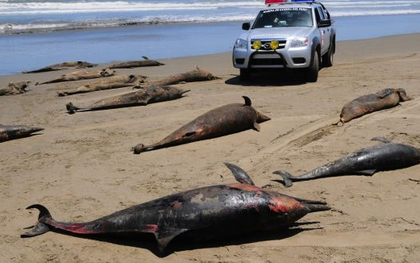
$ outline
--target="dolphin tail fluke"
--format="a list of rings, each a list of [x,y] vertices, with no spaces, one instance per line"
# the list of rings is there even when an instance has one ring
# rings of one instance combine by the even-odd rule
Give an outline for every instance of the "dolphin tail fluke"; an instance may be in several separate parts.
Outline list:
[[[277,174],[281,176],[283,180],[284,186],[286,187],[290,187],[294,184],[293,183],[291,178],[294,177],[289,173],[285,171],[279,170],[274,172],[273,173],[273,174]]]
[[[47,208],[41,205],[37,204],[28,207],[26,208],[29,209],[33,209],[33,208],[37,209],[41,212],[40,213],[38,217],[38,221],[36,225],[31,228],[31,230],[22,234],[21,237],[22,238],[32,237],[44,234],[50,230],[50,228],[47,224],[47,222],[49,222],[53,220],[50,213]]]
[[[66,104],[66,108],[69,114],[73,114],[78,110],[80,109],[72,104],[74,103],[69,102],[71,103]]]

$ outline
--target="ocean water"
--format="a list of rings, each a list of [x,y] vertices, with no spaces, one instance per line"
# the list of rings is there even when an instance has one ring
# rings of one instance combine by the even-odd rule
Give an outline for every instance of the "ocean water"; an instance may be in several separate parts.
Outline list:
[[[88,0],[0,0],[0,75],[11,74],[66,60],[87,60],[100,63],[117,60],[138,59],[143,55],[153,58],[161,58],[208,54],[229,51],[241,30],[241,23],[252,20],[261,8],[264,8],[264,0]],[[323,2],[337,22],[338,30],[337,40],[369,38],[390,35],[420,32],[420,0],[324,0]]]
[[[115,27],[138,24],[156,24],[221,22],[251,20],[260,9],[264,7],[264,0],[123,0],[119,1],[105,0],[0,0],[0,34],[7,34],[31,32],[46,32],[54,30],[108,27]],[[334,17],[365,16],[390,15],[420,14],[420,0],[325,0],[323,2]]]

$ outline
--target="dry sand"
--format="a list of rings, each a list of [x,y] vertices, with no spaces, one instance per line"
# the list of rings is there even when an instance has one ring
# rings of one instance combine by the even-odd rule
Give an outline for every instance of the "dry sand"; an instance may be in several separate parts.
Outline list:
[[[376,144],[370,138],[378,136],[420,147],[420,54],[420,35],[414,34],[367,40],[339,42],[334,67],[322,69],[317,83],[301,83],[292,78],[285,80],[264,75],[244,86],[238,80],[238,71],[231,66],[231,53],[165,60],[166,66],[117,71],[118,74],[137,73],[155,79],[190,70],[197,65],[223,78],[215,81],[177,85],[192,91],[182,99],[145,106],[67,115],[64,105],[70,101],[78,105],[85,105],[105,97],[130,91],[126,88],[58,98],[55,92],[67,89],[67,84],[31,86],[31,90],[23,95],[0,97],[0,122],[6,124],[23,124],[45,127],[41,135],[0,143],[0,172],[0,262],[282,262],[420,262],[420,166],[394,171],[378,173],[371,177],[357,176],[338,177],[298,183],[287,189],[274,180],[280,178],[271,172],[281,168],[297,175],[361,148]],[[153,241],[127,245],[70,236],[52,232],[29,239],[20,239],[23,228],[35,224],[39,212],[24,209],[31,204],[40,203],[48,207],[55,218],[62,221],[88,221],[127,207],[180,191],[209,185],[234,182],[234,178],[222,163],[231,162],[247,170],[257,185],[298,197],[326,201],[334,208],[330,211],[307,215],[300,222],[319,222],[299,230],[225,241],[201,245],[175,245],[176,252],[161,259],[154,254],[156,245]],[[204,112],[224,104],[242,102],[242,95],[250,96],[256,109],[271,117],[271,121],[261,124],[261,133],[251,130],[223,137],[135,155],[129,149],[137,143],[149,144],[157,141]],[[337,121],[342,105],[356,97],[389,87],[404,88],[414,99],[394,108],[365,116],[340,127],[328,126]],[[58,72],[0,77],[0,87],[17,80],[45,81],[72,70]]]

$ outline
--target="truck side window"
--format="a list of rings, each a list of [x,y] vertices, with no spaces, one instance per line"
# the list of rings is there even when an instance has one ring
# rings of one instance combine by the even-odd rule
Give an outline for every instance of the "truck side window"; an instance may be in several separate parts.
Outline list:
[[[321,4],[321,8],[324,14],[325,18],[325,19],[330,20],[331,18],[331,17],[328,11],[323,4]]]
[[[320,17],[321,20],[326,20],[325,14],[322,9],[321,7],[317,7],[316,9],[318,10]]]
[[[316,8],[315,11],[315,15],[317,24],[320,23],[321,19],[321,18],[318,8]]]

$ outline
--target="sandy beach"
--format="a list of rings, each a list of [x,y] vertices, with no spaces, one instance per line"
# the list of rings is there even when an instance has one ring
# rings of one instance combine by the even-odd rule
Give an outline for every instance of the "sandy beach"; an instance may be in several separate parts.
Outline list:
[[[73,70],[46,73],[0,76],[0,88],[12,81],[31,80],[30,91],[21,95],[0,97],[0,123],[40,126],[46,129],[37,136],[0,143],[0,230],[0,262],[244,262],[329,262],[374,263],[420,262],[420,166],[366,176],[346,176],[296,183],[289,189],[274,180],[281,179],[273,171],[281,169],[297,175],[364,147],[378,144],[370,139],[379,135],[393,141],[420,147],[420,33],[372,39],[338,42],[334,67],[322,69],[317,83],[303,83],[292,77],[261,74],[251,82],[241,83],[231,61],[231,53],[161,60],[166,65],[158,67],[116,70],[117,75],[132,73],[148,76],[151,81],[191,70],[197,66],[220,77],[214,81],[179,84],[179,88],[191,90],[184,98],[145,106],[69,114],[65,110],[66,103],[72,102],[76,105],[87,105],[103,98],[132,91],[129,87],[57,98],[56,93],[90,81],[34,86],[36,82],[48,81]],[[24,209],[29,205],[41,203],[49,208],[53,217],[60,221],[86,222],[131,206],[170,194],[203,186],[236,182],[223,162],[239,165],[251,175],[256,185],[301,198],[325,201],[332,207],[331,211],[309,214],[299,221],[315,223],[279,233],[265,234],[201,244],[173,244],[175,252],[162,258],[158,256],[155,241],[133,242],[88,239],[52,232],[33,238],[21,239],[24,228],[35,224],[38,211]],[[244,94],[251,98],[254,108],[272,119],[261,124],[261,132],[250,130],[222,137],[134,155],[129,149],[138,143],[150,144],[160,140],[181,126],[207,111],[229,103],[242,103]],[[352,99],[390,87],[402,88],[414,99],[394,108],[367,115],[339,127],[330,125],[337,122],[342,106]]]

